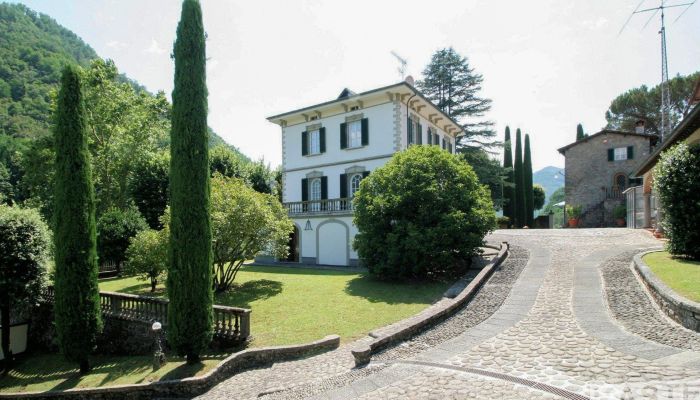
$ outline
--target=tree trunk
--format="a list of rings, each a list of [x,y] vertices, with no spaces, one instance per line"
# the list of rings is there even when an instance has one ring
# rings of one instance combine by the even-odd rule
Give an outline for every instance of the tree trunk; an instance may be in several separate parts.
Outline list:
[[[90,364],[89,366],[89,361],[86,357],[84,360],[80,361],[80,375],[83,375],[88,373],[91,369]]]
[[[10,371],[12,364],[12,354],[10,350],[10,314],[9,299],[8,297],[6,304],[3,304],[0,310],[0,323],[2,326],[2,342],[1,344],[4,357],[3,368],[3,375],[5,375]]]
[[[151,293],[155,292],[157,284],[157,279],[153,278],[151,278]]]
[[[186,362],[188,365],[192,365],[200,363],[200,358],[199,354],[195,353],[196,352],[192,352],[186,355]]]

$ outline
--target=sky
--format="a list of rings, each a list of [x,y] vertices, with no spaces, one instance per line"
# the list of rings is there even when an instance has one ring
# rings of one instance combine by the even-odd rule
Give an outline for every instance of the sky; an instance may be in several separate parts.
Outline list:
[[[506,125],[530,134],[534,170],[550,165],[563,167],[564,158],[555,150],[575,140],[576,125],[581,122],[586,133],[595,133],[605,125],[604,113],[614,97],[633,87],[660,83],[659,17],[648,14],[635,16],[620,35],[620,29],[641,0],[531,1],[501,0],[414,1],[358,0],[350,2],[310,0],[202,0],[208,55],[209,125],[222,137],[253,159],[263,158],[273,166],[281,164],[281,128],[267,121],[265,117],[334,99],[345,86],[359,92],[401,81],[392,49],[408,61],[408,73],[418,79],[435,50],[450,46],[469,60],[471,66],[484,77],[482,95],[494,101],[486,118],[493,121],[501,140]],[[180,12],[179,0],[21,0],[32,9],[48,14],[81,37],[102,57],[113,59],[120,70],[154,92],[164,90],[169,97],[173,87],[173,62],[170,57]],[[687,74],[700,69],[700,1],[674,22],[684,7],[667,10],[667,37],[670,75]],[[658,6],[659,0],[644,0],[641,9]]]

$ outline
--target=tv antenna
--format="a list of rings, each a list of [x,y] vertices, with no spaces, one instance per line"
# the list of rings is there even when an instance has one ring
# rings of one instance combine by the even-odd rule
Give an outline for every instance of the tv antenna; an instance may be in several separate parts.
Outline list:
[[[665,18],[665,9],[681,7],[686,7],[684,11],[674,20],[674,24],[696,1],[696,0],[687,3],[667,5],[665,0],[660,0],[660,6],[639,10],[645,0],[641,0],[637,7],[628,18],[619,33],[620,35],[635,14],[653,12],[643,27],[646,27],[655,15],[660,12],[661,27],[659,31],[661,42],[661,70],[662,74],[661,87],[662,100],[661,105],[661,141],[667,138],[671,131],[670,110],[670,95],[666,39]]]
[[[402,57],[392,50],[390,53],[399,61],[400,65],[397,69],[401,77],[401,81],[405,79],[405,77],[407,66],[407,60]]]

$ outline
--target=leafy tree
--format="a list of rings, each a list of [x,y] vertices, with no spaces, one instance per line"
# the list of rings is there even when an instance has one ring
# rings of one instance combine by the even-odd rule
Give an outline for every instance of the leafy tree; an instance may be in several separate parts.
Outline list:
[[[293,230],[293,225],[285,210],[275,196],[258,192],[249,187],[240,179],[219,176],[212,178],[212,191],[211,195],[212,211],[213,257],[213,287],[218,292],[223,292],[230,288],[244,262],[255,257],[264,250],[279,257],[285,257],[288,250],[287,246],[289,235]]]
[[[4,370],[5,374],[10,370],[13,358],[10,349],[10,320],[12,309],[31,302],[40,296],[46,273],[46,266],[50,242],[50,236],[48,227],[36,210],[0,205],[0,320],[2,341],[1,345],[5,363]]]
[[[490,147],[494,145],[491,140],[496,134],[493,128],[493,122],[482,119],[485,113],[489,111],[491,106],[491,100],[480,96],[483,75],[477,73],[469,64],[467,58],[459,55],[452,47],[438,50],[433,54],[430,62],[423,71],[424,79],[416,83],[418,87],[426,97],[445,113],[461,124],[465,134],[459,138],[458,147]]]
[[[495,209],[501,209],[503,205],[503,183],[506,176],[506,171],[497,160],[492,158],[484,149],[474,148],[467,148],[462,151],[461,156],[472,168],[476,174],[480,183],[487,186]]]
[[[88,357],[95,344],[96,337],[102,328],[97,280],[98,270],[97,261],[94,192],[91,176],[87,136],[86,114],[79,70],[72,65],[64,69],[61,89],[58,97],[55,134],[56,158],[55,227],[55,322],[61,349],[66,358],[79,363],[81,374],[90,370]]]
[[[199,355],[209,344],[212,334],[212,256],[210,206],[210,176],[208,154],[206,64],[204,32],[200,2],[196,0],[184,0],[181,17],[177,30],[177,36],[174,47],[175,73],[171,135],[171,156],[170,179],[171,212],[168,279],[167,286],[170,303],[168,311],[168,341],[176,352],[187,357],[187,364],[199,363]]]
[[[132,199],[150,227],[157,230],[162,228],[160,218],[164,213],[168,203],[169,195],[169,178],[170,156],[166,151],[160,153],[156,153],[135,163],[133,170],[128,183],[128,190]]]
[[[515,194],[515,221],[514,225],[517,227],[523,227],[526,223],[525,215],[526,215],[524,179],[524,170],[521,140],[521,132],[519,128],[516,131],[515,161],[514,166]]]
[[[159,231],[151,229],[147,229],[140,232],[133,237],[129,246],[126,251],[126,260],[124,273],[128,275],[135,275],[141,280],[146,280],[150,282],[151,288],[151,292],[155,292],[158,281],[163,279],[167,271],[167,262],[169,231],[166,229]]]
[[[577,130],[576,139],[578,141],[583,139],[587,136],[584,132],[582,125],[582,124],[579,123],[577,126]]]
[[[515,219],[515,191],[513,166],[512,147],[510,130],[509,126],[506,125],[504,145],[504,159],[503,166],[506,171],[506,175],[503,186],[503,193],[504,201],[503,208],[504,216],[508,217],[511,224]]]
[[[220,144],[210,149],[209,163],[211,175],[218,173],[226,177],[233,177],[248,180],[249,171],[246,167],[249,162],[243,158],[243,156],[232,150],[228,145]]]
[[[661,85],[657,85],[650,89],[645,84],[637,88],[632,89],[616,97],[612,102],[605,115],[608,128],[634,132],[636,122],[641,119],[646,121],[645,128],[648,133],[660,135],[661,129]],[[679,75],[669,80],[671,106],[670,113],[672,129],[689,111],[688,103],[694,84],[700,76],[700,71],[686,76]]]
[[[545,190],[542,186],[538,184],[534,184],[533,187],[533,206],[535,210],[539,210],[543,208],[545,203],[546,193],[545,195]]]
[[[258,161],[250,163],[248,169],[248,181],[250,182],[250,186],[256,191],[260,193],[272,194],[275,186],[274,174],[267,163],[266,165],[262,159]]]
[[[700,191],[700,144],[688,145],[683,142],[662,153],[661,158],[654,170],[654,185],[663,213],[662,225],[666,236],[668,237],[667,248],[670,253],[677,256],[685,256],[696,260],[700,260],[700,231],[697,225],[697,221],[700,216],[700,203],[697,198]]]
[[[565,224],[564,218],[563,207],[555,206],[555,204],[565,201],[565,194],[564,187],[560,187],[552,193],[547,203],[542,212],[543,215],[549,215],[550,213],[554,215],[554,227],[561,227]]]
[[[123,210],[113,208],[105,212],[99,219],[97,225],[97,249],[100,262],[115,262],[119,271],[126,258],[125,254],[131,240],[134,236],[148,227],[147,223],[137,210],[130,208]]]
[[[534,224],[534,213],[533,190],[533,176],[531,156],[529,134],[525,134],[524,158],[523,167],[523,185],[525,204],[525,224],[531,228]]]
[[[387,280],[437,279],[457,276],[465,271],[472,256],[478,253],[478,247],[483,245],[485,235],[496,226],[495,212],[486,188],[479,183],[476,175],[470,166],[459,158],[433,146],[412,146],[405,151],[394,154],[388,163],[372,172],[362,183],[353,200],[354,222],[359,231],[353,244],[364,264],[375,277]]]

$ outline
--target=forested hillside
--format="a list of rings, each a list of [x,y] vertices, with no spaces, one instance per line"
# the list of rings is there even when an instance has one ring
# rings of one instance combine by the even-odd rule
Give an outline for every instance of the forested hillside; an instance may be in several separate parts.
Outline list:
[[[23,5],[0,3],[0,203],[19,203],[40,208],[45,217],[50,218],[52,201],[53,161],[52,108],[62,69],[66,64],[79,64],[84,70],[84,91],[87,100],[90,149],[98,213],[114,207],[123,209],[134,205],[133,181],[152,160],[162,160],[168,154],[171,106],[163,93],[151,94],[141,86],[120,73],[113,62],[100,59],[94,50],[75,34],[61,26],[49,16],[35,12]],[[228,145],[210,129],[210,146],[224,146],[249,171],[261,170],[234,147]],[[263,168],[262,173],[271,173]]]

